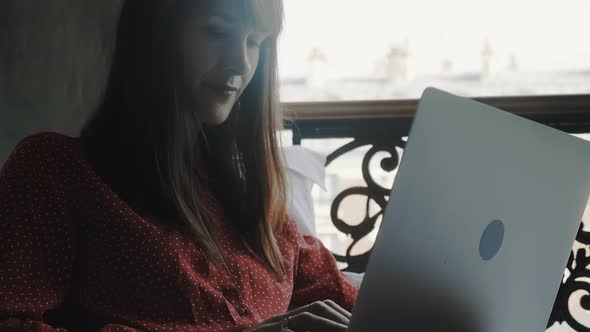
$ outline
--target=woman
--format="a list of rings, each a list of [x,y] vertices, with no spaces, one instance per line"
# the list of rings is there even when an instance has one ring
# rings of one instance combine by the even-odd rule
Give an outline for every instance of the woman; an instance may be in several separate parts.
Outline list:
[[[280,0],[128,0],[123,7],[109,82],[100,106],[77,139],[49,132],[28,137],[16,147],[0,175],[0,331],[315,331],[345,331],[357,291],[340,273],[330,253],[314,238],[301,236],[285,214],[284,182],[274,133],[280,124],[277,91],[277,38],[281,28],[282,4]]]

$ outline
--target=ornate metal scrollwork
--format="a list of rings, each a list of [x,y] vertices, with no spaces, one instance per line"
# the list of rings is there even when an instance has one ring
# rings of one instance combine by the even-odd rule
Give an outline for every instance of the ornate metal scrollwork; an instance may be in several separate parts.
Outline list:
[[[576,237],[576,242],[567,263],[565,274],[558,292],[549,321],[548,328],[557,323],[566,323],[572,328],[577,331],[590,331],[590,270],[588,269],[590,265],[590,232],[585,232],[581,224]]]
[[[379,184],[373,177],[371,173],[370,164],[373,159],[378,153],[385,152],[391,155],[382,159],[380,163],[380,168],[387,172],[392,172],[397,168],[400,160],[396,147],[405,148],[405,142],[399,138],[393,141],[390,138],[387,143],[381,143],[371,142],[361,139],[357,139],[343,146],[328,156],[327,162],[326,166],[339,157],[353,150],[363,146],[372,146],[363,158],[362,167],[362,175],[366,185],[362,187],[355,187],[346,189],[336,196],[331,207],[331,219],[335,227],[341,232],[350,236],[353,240],[347,249],[345,255],[334,254],[337,261],[344,263],[348,265],[344,270],[347,271],[360,273],[365,271],[371,251],[370,250],[359,255],[353,255],[352,251],[359,241],[371,233],[374,229],[378,220],[383,214],[392,188],[386,188]],[[352,225],[339,217],[338,212],[344,200],[349,196],[366,196],[365,215],[361,223],[356,225]],[[378,206],[378,210],[375,214],[371,215],[370,204],[372,200]]]

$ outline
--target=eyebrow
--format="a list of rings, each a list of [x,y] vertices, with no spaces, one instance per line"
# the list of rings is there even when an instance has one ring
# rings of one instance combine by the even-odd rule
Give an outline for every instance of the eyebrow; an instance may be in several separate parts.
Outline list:
[[[210,16],[216,16],[220,17],[225,20],[232,23],[237,23],[241,21],[240,17],[236,15],[225,12],[218,10],[213,10]]]

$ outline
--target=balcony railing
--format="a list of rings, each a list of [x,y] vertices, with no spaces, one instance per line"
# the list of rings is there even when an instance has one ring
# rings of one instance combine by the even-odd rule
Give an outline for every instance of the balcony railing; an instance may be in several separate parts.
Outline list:
[[[405,146],[404,137],[408,135],[418,102],[414,100],[394,101],[340,102],[308,103],[290,103],[285,105],[287,128],[293,132],[293,144],[301,144],[304,139],[315,139],[349,138],[350,141],[329,154],[326,167],[358,147],[366,147],[368,150],[362,158],[361,171],[364,182],[362,186],[349,187],[337,194],[331,204],[330,215],[331,221],[336,229],[353,240],[343,254],[334,253],[336,260],[346,265],[345,271],[364,272],[372,249],[359,253],[353,253],[353,248],[378,227],[378,219],[383,215],[392,188],[385,187],[374,178],[369,165],[373,159],[385,153],[388,157],[381,158],[379,165],[384,172],[392,172],[397,169],[400,159],[399,149],[403,150]],[[578,134],[590,133],[590,95],[572,95],[570,96],[547,96],[492,98],[474,98],[482,102],[569,133]],[[577,331],[590,331],[590,327],[582,324],[584,320],[588,321],[590,313],[584,318],[579,315],[590,310],[590,283],[580,278],[590,278],[590,270],[586,269],[590,262],[590,253],[582,249],[576,249],[569,258],[563,282],[558,293],[548,326],[558,323],[566,322]],[[345,221],[339,213],[348,196],[363,196],[366,202],[362,223]],[[581,226],[573,248],[586,248],[590,243],[590,232],[585,232]],[[571,310],[571,299],[577,300],[577,310]],[[378,211],[369,208],[370,202],[376,204]]]

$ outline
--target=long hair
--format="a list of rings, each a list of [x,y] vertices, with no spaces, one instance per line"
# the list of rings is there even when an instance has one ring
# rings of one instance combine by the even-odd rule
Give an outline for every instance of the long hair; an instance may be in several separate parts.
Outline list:
[[[227,261],[219,247],[214,231],[208,200],[211,194],[222,204],[224,218],[238,229],[244,240],[259,260],[280,277],[287,273],[276,237],[285,229],[285,182],[278,151],[277,132],[281,124],[278,96],[277,57],[277,39],[282,27],[282,0],[250,0],[236,1],[255,28],[271,32],[272,36],[261,45],[259,64],[252,79],[224,124],[208,129],[198,119],[194,110],[188,111],[178,106],[177,90],[178,75],[177,60],[178,40],[182,23],[189,11],[194,9],[196,0],[127,0],[122,9],[109,81],[101,104],[81,132],[81,141],[89,159],[105,182],[138,213],[152,217],[164,226],[185,231],[217,266],[227,266]]]

